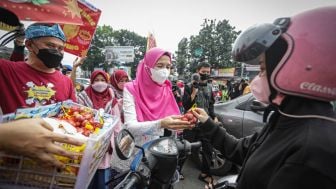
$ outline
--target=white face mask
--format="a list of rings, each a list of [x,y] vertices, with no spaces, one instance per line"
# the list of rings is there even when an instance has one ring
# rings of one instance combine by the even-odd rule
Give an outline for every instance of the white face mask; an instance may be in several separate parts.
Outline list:
[[[153,81],[159,84],[162,84],[167,80],[170,73],[170,71],[169,70],[165,68],[161,69],[154,69],[152,68],[150,69],[151,73],[151,77]]]
[[[101,92],[105,91],[108,85],[107,83],[102,81],[99,81],[94,83],[93,82],[92,87],[95,91],[100,93]]]

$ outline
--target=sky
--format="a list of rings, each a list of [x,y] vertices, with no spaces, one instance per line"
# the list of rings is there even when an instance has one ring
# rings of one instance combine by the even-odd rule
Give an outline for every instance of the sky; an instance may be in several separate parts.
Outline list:
[[[171,52],[177,51],[177,46],[180,40],[185,37],[188,38],[192,35],[197,35],[205,18],[220,20],[227,19],[231,25],[236,27],[237,30],[243,30],[257,23],[273,22],[273,20],[279,17],[285,17],[294,15],[299,12],[318,7],[332,5],[336,6],[336,0],[168,0],[164,1],[160,0],[87,0],[102,11],[98,25],[110,25],[114,30],[125,29],[132,31],[142,36],[146,37],[150,31],[156,37],[157,46],[162,48]],[[71,64],[75,57],[67,54],[64,58],[63,63],[67,64]]]
[[[231,25],[236,27],[239,30],[243,30],[252,25],[257,23],[272,22],[275,18],[282,17],[291,16],[301,11],[318,7],[330,5],[336,5],[336,0],[167,0],[165,1],[159,0],[87,0],[103,11],[98,25],[110,25],[114,29],[126,29],[134,32],[142,36],[147,36],[149,32],[154,33],[157,42],[157,46],[172,52],[176,52],[179,41],[184,37],[188,38],[192,35],[197,35],[205,18],[220,20],[227,19]]]

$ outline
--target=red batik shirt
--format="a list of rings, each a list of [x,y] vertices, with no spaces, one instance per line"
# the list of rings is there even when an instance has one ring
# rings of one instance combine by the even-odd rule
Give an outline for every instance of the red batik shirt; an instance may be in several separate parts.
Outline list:
[[[50,104],[70,99],[76,101],[75,93],[73,85],[71,80],[60,72],[56,71],[53,73],[46,73],[38,71],[33,68],[24,62],[13,62],[6,60],[0,59],[0,106],[2,110],[3,114],[15,112],[16,109],[24,107],[32,107]]]

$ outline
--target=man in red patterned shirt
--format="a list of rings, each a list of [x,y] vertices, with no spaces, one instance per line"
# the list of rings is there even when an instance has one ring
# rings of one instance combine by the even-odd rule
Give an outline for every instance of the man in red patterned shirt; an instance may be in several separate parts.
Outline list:
[[[28,59],[26,62],[18,62],[14,63],[7,60],[0,60],[0,87],[2,92],[0,94],[0,107],[4,115],[5,114],[10,113],[21,107],[32,107],[54,103],[70,99],[76,101],[74,88],[71,80],[55,69],[60,66],[60,64],[63,57],[65,42],[66,40],[64,34],[59,25],[41,24],[33,24],[26,29],[26,38],[25,45],[29,52]]]

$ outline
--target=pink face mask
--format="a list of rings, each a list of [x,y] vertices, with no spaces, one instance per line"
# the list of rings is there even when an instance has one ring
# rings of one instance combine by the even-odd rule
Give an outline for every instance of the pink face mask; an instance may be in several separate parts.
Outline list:
[[[106,90],[106,89],[108,85],[106,82],[98,81],[99,82],[94,82],[92,85],[92,87],[95,91],[100,93]]]
[[[266,74],[265,74],[262,76],[257,75],[252,81],[250,85],[251,91],[255,98],[259,101],[264,103],[269,104],[269,101],[270,91],[267,79]]]

